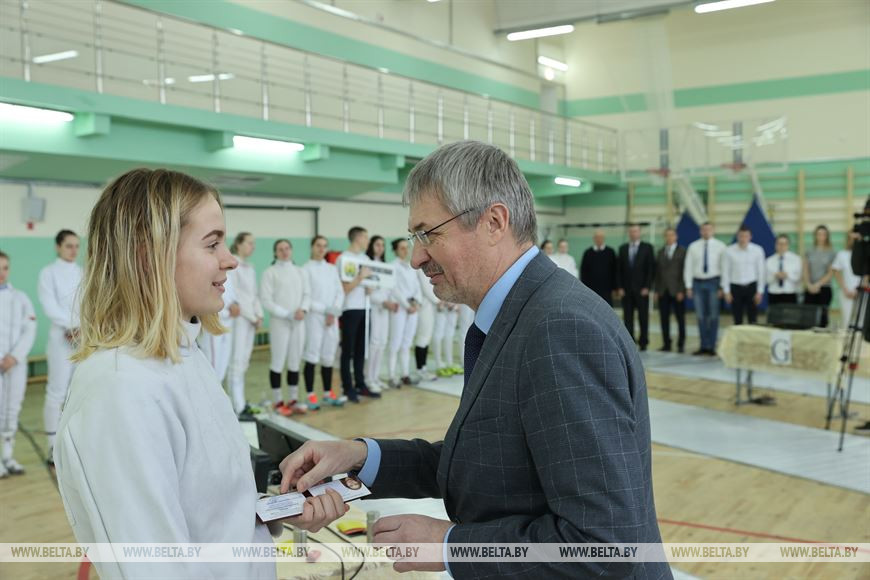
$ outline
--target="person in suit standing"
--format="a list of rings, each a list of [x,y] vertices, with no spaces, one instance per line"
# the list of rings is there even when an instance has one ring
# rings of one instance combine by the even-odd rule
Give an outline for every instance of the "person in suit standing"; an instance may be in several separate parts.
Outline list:
[[[640,326],[640,334],[638,342],[641,351],[645,351],[648,343],[649,294],[654,280],[655,264],[654,250],[651,244],[641,241],[641,226],[633,223],[629,228],[629,241],[620,247],[617,266],[617,293],[622,302],[624,321],[630,335],[634,338],[634,314],[637,309]]]
[[[582,282],[596,293],[610,305],[612,305],[612,297],[616,284],[616,269],[617,259],[615,251],[605,244],[605,235],[604,230],[599,228],[594,231],[593,238],[593,246],[587,249],[582,256],[580,277]]]
[[[531,190],[515,161],[497,147],[474,141],[461,141],[442,146],[415,166],[405,182],[404,201],[410,205],[409,226],[414,243],[411,264],[425,273],[440,300],[466,304],[475,310],[475,319],[466,336],[465,384],[459,407],[443,441],[368,439],[349,441],[309,441],[281,462],[283,493],[293,484],[301,492],[327,476],[351,471],[379,497],[442,497],[450,521],[418,515],[399,515],[382,518],[373,525],[374,543],[389,545],[408,543],[436,544],[431,561],[397,561],[394,570],[448,571],[454,578],[535,577],[595,577],[670,578],[667,562],[533,562],[461,561],[450,558],[448,546],[471,543],[660,542],[652,489],[649,413],[643,366],[632,340],[615,315],[591,290],[556,265],[535,246],[536,220]]]
[[[683,272],[686,253],[685,247],[677,245],[678,239],[676,230],[670,226],[664,233],[665,245],[659,250],[656,261],[655,290],[660,312],[660,319],[663,341],[662,352],[671,352],[670,321],[670,315],[673,310],[678,325],[678,334],[677,349],[680,353],[684,352],[685,340],[685,288]]]

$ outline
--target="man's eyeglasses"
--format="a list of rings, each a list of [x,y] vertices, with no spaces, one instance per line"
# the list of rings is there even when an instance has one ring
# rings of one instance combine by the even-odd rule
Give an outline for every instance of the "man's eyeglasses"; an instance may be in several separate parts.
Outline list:
[[[470,208],[431,228],[425,231],[416,231],[412,233],[407,237],[407,241],[412,244],[419,244],[422,246],[429,246],[431,243],[431,239],[429,238],[429,234],[456,219],[479,208]]]

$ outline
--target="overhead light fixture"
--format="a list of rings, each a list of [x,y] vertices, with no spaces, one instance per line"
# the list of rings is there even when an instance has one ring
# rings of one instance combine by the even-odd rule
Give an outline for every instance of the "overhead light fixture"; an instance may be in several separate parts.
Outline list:
[[[32,62],[35,64],[42,64],[64,60],[75,58],[79,56],[78,50],[68,50],[66,51],[48,54],[33,57]]]
[[[440,1],[442,0],[427,0],[427,2],[431,3],[435,3]]]
[[[188,77],[188,81],[192,83],[210,82],[215,80],[215,74],[205,74],[203,75],[194,75]],[[218,80],[230,80],[234,78],[234,74],[230,73],[219,73],[217,76]]]
[[[516,41],[551,36],[570,33],[574,31],[574,25],[561,25],[558,26],[514,32],[507,34],[507,41]]]
[[[68,112],[17,105],[6,103],[0,103],[0,120],[9,121],[21,121],[48,124],[52,124],[73,121],[74,115]]]
[[[145,79],[141,82],[148,86],[155,86],[159,85],[159,81],[156,79]],[[173,77],[168,77],[164,79],[164,85],[173,85],[177,82]]]
[[[233,144],[236,149],[253,152],[282,154],[298,152],[304,150],[304,145],[300,143],[235,135],[233,138]]]
[[[381,73],[385,74],[389,74],[390,72],[391,71],[387,68],[383,67],[378,67],[377,70]]]
[[[720,0],[722,1],[710,2],[697,5],[693,8],[696,13],[701,14],[725,10],[729,9],[738,8],[772,2],[775,0]]]
[[[553,81],[555,78],[555,73],[553,69],[545,66],[544,71],[544,75],[545,79],[549,81]]]
[[[569,66],[565,63],[545,56],[538,56],[537,62],[542,65],[563,72],[567,72]]]
[[[582,181],[578,178],[562,177],[557,177],[553,180],[557,185],[561,185],[571,187],[579,187],[582,185]]]

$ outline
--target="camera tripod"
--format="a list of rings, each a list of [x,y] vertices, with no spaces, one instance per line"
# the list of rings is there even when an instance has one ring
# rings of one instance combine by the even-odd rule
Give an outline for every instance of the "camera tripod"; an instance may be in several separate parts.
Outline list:
[[[828,403],[828,408],[825,429],[829,430],[833,417],[835,404],[839,401],[839,414],[841,422],[838,452],[842,452],[850,399],[855,372],[858,368],[860,353],[863,341],[863,333],[867,310],[870,305],[870,285],[868,285],[868,276],[864,275],[857,291],[856,303],[845,336],[840,368],[833,393]]]

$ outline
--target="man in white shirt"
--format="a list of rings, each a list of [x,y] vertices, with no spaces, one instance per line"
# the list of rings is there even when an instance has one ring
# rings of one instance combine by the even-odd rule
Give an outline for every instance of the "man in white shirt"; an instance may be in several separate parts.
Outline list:
[[[852,322],[852,313],[861,283],[861,277],[855,274],[851,266],[852,250],[855,238],[850,233],[847,237],[846,248],[838,252],[832,265],[831,269],[840,289],[840,309],[843,328],[847,328]],[[863,324],[858,325],[863,329]]]
[[[578,278],[578,274],[577,264],[573,257],[568,253],[569,249],[568,243],[566,239],[559,239],[557,246],[557,253],[550,256],[551,260],[559,267],[569,272],[573,277]]]
[[[687,297],[694,300],[694,305],[698,322],[701,345],[695,355],[714,355],[718,331],[719,315],[719,300],[722,296],[720,285],[723,259],[726,248],[725,244],[713,237],[714,227],[710,222],[706,222],[700,227],[701,237],[688,246],[684,270],[684,280],[687,291]]]
[[[777,237],[775,246],[776,252],[766,260],[765,267],[768,293],[770,305],[781,304],[797,304],[797,292],[801,277],[802,269],[802,262],[799,256],[789,250],[790,241],[787,235],[781,234]]]
[[[722,287],[725,293],[725,300],[730,305],[735,325],[743,324],[743,315],[745,310],[750,324],[755,324],[757,320],[757,308],[764,294],[765,282],[765,252],[761,247],[751,242],[752,233],[749,227],[742,224],[737,233],[737,242],[727,248],[723,265],[722,280]]]

